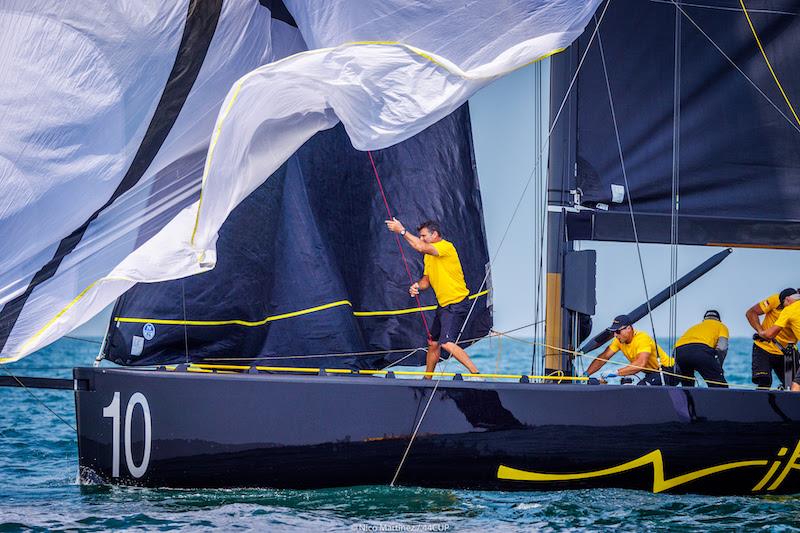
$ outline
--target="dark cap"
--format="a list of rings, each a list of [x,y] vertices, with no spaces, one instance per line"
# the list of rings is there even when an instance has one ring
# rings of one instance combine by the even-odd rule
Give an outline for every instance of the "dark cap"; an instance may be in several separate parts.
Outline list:
[[[719,321],[721,321],[720,315],[718,311],[716,310],[711,309],[706,311],[703,318],[706,319],[713,319]]]
[[[628,326],[632,325],[632,322],[628,315],[622,314],[624,315],[617,315],[612,322],[611,326],[607,328],[608,331],[615,332],[620,330]]]
[[[787,288],[783,290],[782,290],[779,295],[779,305],[783,305],[783,302],[785,298],[794,294],[798,293],[797,289],[791,288]]]

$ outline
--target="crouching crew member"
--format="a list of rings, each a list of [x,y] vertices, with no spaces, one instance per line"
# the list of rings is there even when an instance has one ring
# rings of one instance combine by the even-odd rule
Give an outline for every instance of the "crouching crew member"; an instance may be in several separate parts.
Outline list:
[[[786,356],[783,351],[788,345],[796,343],[797,339],[790,329],[782,328],[773,340],[754,339],[752,351],[752,382],[760,387],[771,388],[773,380],[772,374],[773,370],[783,385],[788,388],[791,379],[786,377],[787,367],[791,368],[791,360],[787,366]],[[746,318],[756,332],[770,329],[777,319],[786,305],[787,298],[798,293],[795,288],[787,288],[778,293],[771,295],[767,299],[752,306],[746,313]],[[759,316],[764,315],[763,321],[759,323]]]
[[[782,333],[787,332],[791,333],[794,338],[800,337],[800,294],[796,293],[787,296],[784,301],[784,308],[772,326],[758,332],[758,336],[768,341],[779,338]],[[800,376],[792,375],[791,390],[796,392],[800,390]],[[785,347],[790,354],[789,358],[793,366],[796,351],[794,345]]]
[[[723,364],[728,349],[729,333],[728,329],[721,321],[718,311],[714,310],[709,310],[704,314],[703,321],[689,328],[678,340],[675,345],[675,358],[681,374],[686,377],[680,380],[683,386],[695,386],[694,374],[696,370],[703,378],[709,387],[728,387],[723,371]]]
[[[590,365],[586,373],[590,375],[600,370],[613,355],[619,351],[629,360],[630,364],[617,370],[615,374],[619,376],[628,376],[644,371],[646,376],[640,381],[638,385],[662,385],[661,376],[659,372],[659,359],[663,372],[664,385],[677,385],[678,381],[674,374],[674,360],[666,354],[646,332],[634,330],[630,318],[626,315],[619,315],[614,320],[608,330],[614,333],[614,339],[611,343]]]

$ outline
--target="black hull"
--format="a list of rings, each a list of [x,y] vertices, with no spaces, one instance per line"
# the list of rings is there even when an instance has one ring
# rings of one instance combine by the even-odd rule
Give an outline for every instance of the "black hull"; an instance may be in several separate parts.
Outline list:
[[[496,490],[555,490],[594,487],[619,487],[652,491],[715,494],[779,494],[800,491],[800,394],[772,391],[616,386],[560,385],[442,381],[398,478],[398,485]],[[417,420],[434,386],[430,381],[355,377],[204,373],[79,368],[73,374],[88,389],[75,391],[81,480],[160,487],[248,487],[313,488],[390,483]],[[114,471],[114,428],[117,432],[118,472]]]

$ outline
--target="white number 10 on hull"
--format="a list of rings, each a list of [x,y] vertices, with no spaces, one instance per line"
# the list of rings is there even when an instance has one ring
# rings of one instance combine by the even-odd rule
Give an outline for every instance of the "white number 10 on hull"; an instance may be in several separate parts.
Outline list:
[[[129,472],[135,479],[143,476],[148,468],[151,450],[151,438],[152,438],[150,409],[146,397],[139,391],[130,396],[125,412],[124,423],[124,447],[126,464]],[[113,430],[112,439],[112,477],[119,478],[120,458],[120,392],[115,392],[111,403],[103,409],[103,417],[112,419]],[[144,421],[144,449],[141,463],[136,465],[132,454],[131,437],[131,426],[133,412],[137,405],[142,409]]]

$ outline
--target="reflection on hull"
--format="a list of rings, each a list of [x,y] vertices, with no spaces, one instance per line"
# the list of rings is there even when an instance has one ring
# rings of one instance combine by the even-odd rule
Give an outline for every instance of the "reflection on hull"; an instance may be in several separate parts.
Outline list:
[[[404,485],[495,490],[555,490],[592,487],[619,487],[661,492],[689,492],[713,494],[800,493],[800,440],[800,395],[776,391],[456,382],[441,382],[397,482]],[[177,487],[267,487],[310,488],[389,483],[433,387],[431,382],[363,377],[221,374],[131,370],[75,369],[75,378],[88,380],[88,390],[75,392],[82,481]]]

